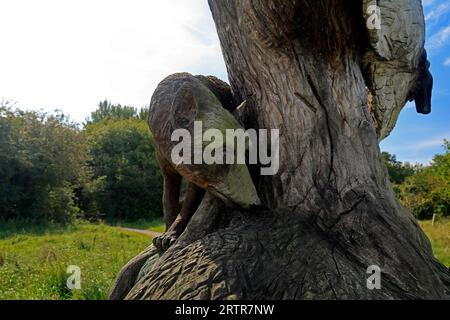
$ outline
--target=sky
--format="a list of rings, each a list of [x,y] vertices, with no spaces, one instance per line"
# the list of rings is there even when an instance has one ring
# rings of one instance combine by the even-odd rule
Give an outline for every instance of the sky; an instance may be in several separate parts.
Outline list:
[[[394,130],[388,138],[381,143],[381,149],[396,155],[398,160],[402,161],[415,162],[426,164],[430,162],[435,154],[443,152],[442,144],[444,139],[450,139],[450,0],[423,0],[424,11],[427,31],[426,46],[428,57],[431,63],[431,72],[434,78],[434,85],[432,103],[432,113],[426,116],[417,114],[414,103],[409,103],[402,112]]]
[[[51,110],[60,109],[78,123],[84,121],[103,99],[107,99],[115,103],[143,107],[149,104],[153,92],[159,82],[169,74],[182,71],[198,74],[212,74],[227,81],[226,70],[215,28],[206,0],[80,0],[76,1],[48,0],[0,0],[0,99],[14,100],[19,108]],[[381,145],[382,149],[394,154],[401,161],[428,163],[435,154],[443,151],[441,146],[444,138],[450,138],[450,0],[423,0],[427,26],[427,48],[435,83],[432,114],[428,116],[417,115],[413,104],[409,104],[404,110],[393,133]]]

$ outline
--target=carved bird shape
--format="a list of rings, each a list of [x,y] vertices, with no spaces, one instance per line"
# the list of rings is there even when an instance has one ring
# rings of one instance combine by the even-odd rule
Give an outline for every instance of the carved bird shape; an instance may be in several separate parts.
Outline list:
[[[364,13],[367,24],[370,45],[365,54],[363,61],[366,84],[372,97],[371,111],[380,141],[390,135],[401,111],[408,101],[415,100],[418,113],[427,114],[431,112],[431,98],[433,83],[433,79],[429,70],[430,64],[427,60],[427,55],[424,48],[425,36],[425,24],[421,0],[364,0]],[[374,23],[373,19],[377,19],[378,23]]]

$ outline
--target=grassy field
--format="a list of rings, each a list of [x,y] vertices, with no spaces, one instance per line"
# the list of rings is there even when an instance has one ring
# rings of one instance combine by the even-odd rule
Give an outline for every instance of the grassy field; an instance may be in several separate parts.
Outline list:
[[[450,220],[446,220],[442,221],[436,222],[433,227],[431,221],[420,222],[420,225],[427,235],[432,243],[433,251],[437,259],[439,260],[448,267],[450,267]]]
[[[152,241],[148,236],[124,231],[116,227],[83,223],[64,227],[56,225],[28,227],[24,229],[13,224],[0,226],[0,299],[83,299],[94,300],[107,298],[108,291],[115,277],[121,268],[133,257],[149,245]],[[66,282],[69,275],[66,272],[69,265],[79,266],[81,270],[81,290],[71,291],[67,289]]]
[[[127,228],[146,230],[149,230],[161,233],[163,233],[165,229],[163,218],[161,217],[162,218],[147,220],[145,219],[133,221],[108,221],[107,224],[110,225]]]
[[[107,298],[108,291],[115,277],[121,268],[133,257],[150,244],[151,240],[148,236],[140,234],[121,230],[119,226],[131,228],[152,230],[159,232],[163,231],[162,220],[154,221],[141,221],[130,223],[117,223],[113,226],[98,224],[79,223],[65,227],[58,225],[34,226],[24,228],[14,223],[0,225],[0,299],[50,299],[54,300],[69,299],[80,299],[95,300]],[[436,257],[450,267],[450,220],[438,222],[433,227],[429,221],[420,223],[431,240]],[[66,272],[69,265],[75,265],[81,267],[81,290],[69,291],[66,286],[66,281],[69,276]]]

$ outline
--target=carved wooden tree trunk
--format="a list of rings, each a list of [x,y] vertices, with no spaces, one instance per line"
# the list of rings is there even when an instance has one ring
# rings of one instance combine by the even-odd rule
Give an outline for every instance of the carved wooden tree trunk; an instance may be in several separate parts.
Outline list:
[[[255,169],[254,180],[261,198],[267,208],[258,213],[241,212],[228,208],[218,200],[208,195],[179,241],[155,263],[147,263],[127,299],[362,299],[449,298],[450,276],[448,270],[433,257],[430,244],[413,217],[395,198],[386,170],[381,160],[377,135],[368,106],[365,81],[362,74],[361,59],[363,51],[368,44],[360,1],[334,0],[300,1],[210,0],[210,6],[216,23],[236,102],[248,101],[244,116],[246,128],[280,129],[280,170],[276,175],[261,177]],[[368,266],[377,265],[382,269],[380,290],[369,290],[366,285]]]

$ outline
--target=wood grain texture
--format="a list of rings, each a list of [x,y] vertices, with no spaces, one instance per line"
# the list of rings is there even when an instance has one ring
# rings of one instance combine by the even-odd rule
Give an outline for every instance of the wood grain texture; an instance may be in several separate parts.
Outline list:
[[[380,15],[381,29],[368,29],[369,41],[370,45],[363,57],[363,68],[367,85],[373,96],[373,114],[378,135],[380,140],[386,138],[394,128],[400,113],[407,101],[411,91],[419,80],[419,60],[424,49],[425,37],[425,24],[421,0],[386,0],[380,1],[364,0],[363,4],[366,9],[371,5],[376,4],[380,9]],[[364,9],[364,15],[367,20],[370,14]]]
[[[364,1],[328,0],[209,0],[210,5],[217,28],[235,101],[248,101],[244,114],[240,115],[247,128],[280,129],[280,171],[274,176],[261,177],[254,173],[253,179],[265,208],[256,214],[232,209],[208,194],[182,236],[136,283],[126,298],[131,299],[448,299],[450,295],[450,272],[433,257],[430,243],[412,216],[395,198],[386,169],[382,163],[377,141],[392,129],[399,108],[404,106],[398,102],[405,98],[413,77],[416,55],[423,47],[420,30],[406,31],[402,28],[422,28],[424,24],[408,25],[412,18],[423,21],[422,10],[417,1],[400,1],[413,12],[403,9],[399,11],[401,26],[386,34],[399,34],[399,41],[413,44],[402,52],[396,45],[385,44],[378,38],[367,33],[364,17]],[[378,89],[379,74],[366,72],[367,67],[384,68],[386,76],[392,72],[387,59],[404,59],[400,66],[412,71],[404,78],[391,78],[374,93],[374,113],[369,112],[366,88],[371,82]],[[377,264],[382,270],[382,289],[370,291],[366,288],[367,268]],[[393,1],[379,0],[381,7],[399,9]],[[390,65],[397,69],[397,62]]]

